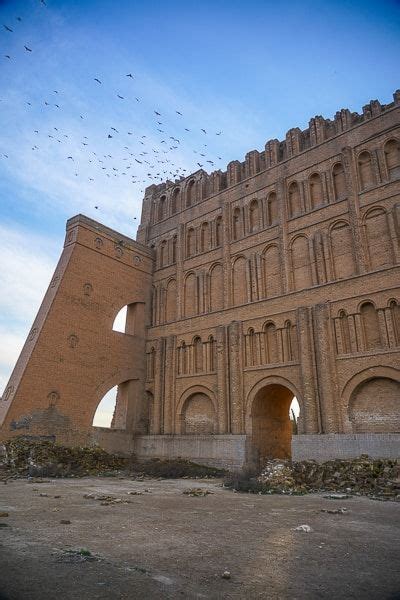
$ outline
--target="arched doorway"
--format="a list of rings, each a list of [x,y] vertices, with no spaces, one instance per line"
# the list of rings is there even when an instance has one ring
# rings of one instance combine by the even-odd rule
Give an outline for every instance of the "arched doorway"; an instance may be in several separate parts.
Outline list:
[[[349,406],[349,418],[354,433],[400,433],[400,382],[387,377],[376,377],[364,381],[357,386],[351,394]]]
[[[250,417],[251,421],[251,442],[254,456],[261,464],[267,460],[275,458],[286,459],[291,457],[291,441],[293,433],[296,433],[292,417],[294,407],[298,405],[294,392],[283,384],[279,383],[271,383],[263,386],[257,390],[252,401]]]

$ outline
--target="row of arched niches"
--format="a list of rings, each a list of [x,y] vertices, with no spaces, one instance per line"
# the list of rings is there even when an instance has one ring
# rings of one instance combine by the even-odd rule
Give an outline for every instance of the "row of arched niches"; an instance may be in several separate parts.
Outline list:
[[[315,170],[304,180],[291,179],[287,186],[287,218],[291,219],[329,203],[346,198],[348,192],[344,165],[342,161],[336,161],[330,169],[322,172]],[[357,191],[362,192],[366,191],[385,181],[400,179],[400,142],[396,137],[385,142],[383,146],[372,150],[366,149],[359,152],[356,157],[357,177],[355,184]],[[178,185],[165,194],[161,195],[152,205],[152,224],[160,222],[194,205],[207,197],[204,187],[204,177],[194,177],[188,179],[184,184]],[[246,233],[251,233],[260,227],[267,227],[273,225],[278,220],[278,208],[276,195],[272,192],[261,216],[257,202],[250,204],[245,224],[239,211],[233,213],[231,228],[231,239],[237,239]]]
[[[268,243],[261,252],[241,253],[232,257],[228,266],[230,273],[226,273],[226,264],[216,261],[206,268],[191,269],[183,273],[182,286],[178,291],[176,275],[154,284],[152,302],[152,325],[171,322],[178,319],[206,313],[282,295],[288,292],[305,289],[354,276],[363,272],[370,272],[389,267],[399,262],[399,251],[398,246],[400,219],[400,202],[389,209],[379,204],[366,209],[362,217],[360,228],[363,252],[362,257],[365,263],[361,272],[357,261],[356,236],[349,219],[339,219],[311,235],[304,233],[294,235],[290,238],[285,252],[280,241]],[[229,288],[223,286],[228,282]],[[178,300],[180,305],[180,313],[178,309]],[[360,257],[360,246],[357,251]]]
[[[334,351],[338,358],[400,348],[400,305],[398,299],[390,298],[384,306],[378,306],[371,300],[362,301],[354,312],[341,308],[331,316],[335,348]],[[245,367],[250,368],[265,365],[298,363],[299,357],[299,346],[297,326],[295,317],[282,321],[268,320],[260,327],[244,327],[242,344]],[[211,334],[206,336],[195,335],[191,340],[179,340],[177,344],[176,375],[183,376],[216,372],[217,364],[216,353],[217,349],[215,336]],[[156,355],[156,346],[149,344],[147,350],[147,381],[153,380],[155,375]]]

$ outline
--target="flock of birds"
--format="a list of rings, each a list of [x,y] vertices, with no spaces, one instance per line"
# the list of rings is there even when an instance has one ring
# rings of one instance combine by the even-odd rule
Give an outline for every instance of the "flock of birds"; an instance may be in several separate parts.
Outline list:
[[[77,141],[71,133],[55,126],[49,131],[33,130],[34,140],[31,148],[32,152],[39,152],[41,143],[46,139],[55,144],[75,144],[75,150],[65,154],[65,160],[74,165],[71,174],[76,177],[80,177],[80,165],[84,157],[93,167],[97,167],[97,174],[87,178],[89,182],[94,182],[101,173],[110,179],[124,177],[134,184],[142,184],[159,183],[167,179],[180,180],[189,174],[188,170],[178,165],[174,154],[187,151],[188,138],[195,130],[186,126],[184,114],[181,110],[174,110],[176,117],[182,124],[180,136],[173,135],[169,128],[167,115],[161,109],[153,109],[152,118],[155,131],[145,135],[137,134],[133,131],[119,129],[110,125],[108,131],[100,132],[100,137],[104,136],[104,141],[108,146],[104,153],[104,145],[101,151],[95,151],[89,137],[85,135]],[[191,149],[196,156],[194,160],[199,168],[216,167],[216,161],[221,161],[222,157],[213,158],[208,155],[208,143],[203,143],[200,149]],[[43,102],[43,108],[54,109],[61,112],[68,99],[61,90],[54,89]],[[135,95],[132,87],[132,96],[113,91],[116,102],[122,103],[141,102],[141,98]],[[19,16],[15,16],[15,24],[3,23],[4,35],[13,35],[16,27],[24,20]],[[99,88],[107,87],[101,76],[91,76],[93,84]],[[220,131],[211,133],[204,128],[199,129],[204,136],[220,136],[224,133]],[[122,76],[125,81],[130,80],[134,85],[135,75],[130,72]],[[23,44],[24,52],[34,54],[32,44]],[[8,61],[13,61],[13,55],[4,53],[3,58]],[[79,120],[82,125],[86,118],[86,114],[79,114]],[[34,106],[31,101],[26,101],[27,108]],[[43,6],[47,6],[46,0],[38,0]],[[9,158],[9,154],[3,154],[3,158]],[[96,211],[100,208],[95,206]],[[120,156],[115,156],[120,152]]]

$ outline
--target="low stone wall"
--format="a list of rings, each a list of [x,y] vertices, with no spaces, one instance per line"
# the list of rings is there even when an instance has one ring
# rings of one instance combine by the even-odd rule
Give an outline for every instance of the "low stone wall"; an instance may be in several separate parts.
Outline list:
[[[134,450],[134,442],[132,433],[122,430],[98,427],[93,427],[92,438],[94,443],[97,444],[107,452],[113,454],[124,456],[130,456]]]
[[[400,458],[400,434],[376,434],[361,433],[357,434],[345,434],[301,435],[293,436],[292,441],[292,460],[297,461],[311,459],[321,462],[333,459],[350,459],[359,457],[362,454],[366,454],[372,458]]]
[[[134,449],[137,458],[163,458],[167,459],[182,458],[201,464],[234,470],[239,469],[244,465],[246,457],[246,435],[148,435],[146,436],[136,436]]]

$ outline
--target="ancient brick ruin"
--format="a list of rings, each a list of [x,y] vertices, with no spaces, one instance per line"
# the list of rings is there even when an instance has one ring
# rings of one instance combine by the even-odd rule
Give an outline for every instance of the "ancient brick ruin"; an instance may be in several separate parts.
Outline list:
[[[356,456],[364,452],[376,456],[397,456],[400,438],[400,91],[395,92],[393,102],[384,106],[373,100],[358,114],[342,109],[333,119],[311,118],[308,130],[290,129],[284,141],[268,140],[263,151],[249,151],[244,162],[232,161],[225,172],[197,172],[183,180],[147,188],[136,242],[82,215],[69,219],[64,250],[39,312],[0,403],[1,438],[17,435],[48,436],[67,444],[99,443],[108,449],[128,452],[134,449],[139,456],[177,456],[234,467],[261,457],[331,458]],[[102,397],[114,385],[120,386],[112,429],[92,428],[93,416]],[[128,306],[126,334],[111,331],[114,317],[124,305]],[[294,395],[300,404],[298,435],[293,436],[288,414]]]

